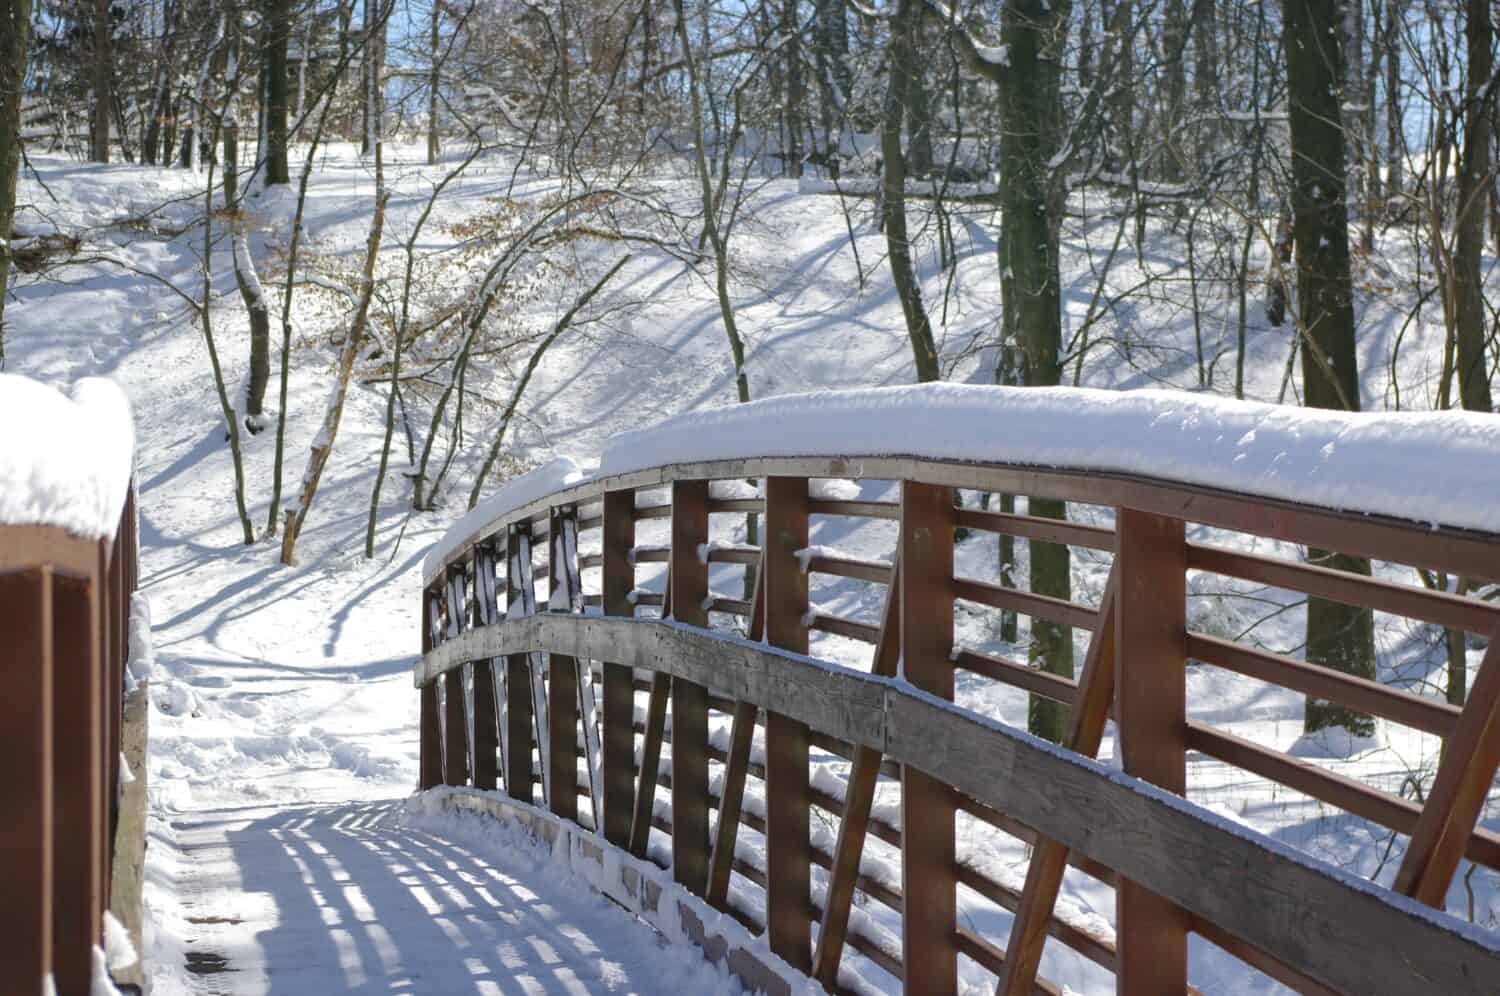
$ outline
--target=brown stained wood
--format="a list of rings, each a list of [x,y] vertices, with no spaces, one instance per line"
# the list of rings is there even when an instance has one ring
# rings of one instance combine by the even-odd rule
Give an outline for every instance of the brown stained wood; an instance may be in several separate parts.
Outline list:
[[[875,643],[879,637],[878,627],[836,615],[823,613],[817,613],[810,628],[815,631],[825,632],[867,643]]]
[[[1394,889],[1442,910],[1447,892],[1472,833],[1500,761],[1500,629],[1492,637],[1468,700],[1450,738],[1446,742],[1439,768],[1395,880]]]
[[[1054,912],[1046,921],[1047,933],[1068,947],[1113,973],[1116,966],[1116,960],[1113,936],[1102,936],[1073,923],[1058,918]],[[1022,897],[1021,892],[1002,884],[975,868],[960,864],[957,871],[959,883],[1000,907],[1014,912],[1020,909]]]
[[[1069,679],[1004,658],[968,650],[959,651],[954,662],[957,667],[1056,701],[1069,706],[1073,706],[1078,694],[1078,685]]]
[[[577,778],[576,747],[580,726],[578,660],[568,655],[549,653],[546,718],[548,726],[546,742],[549,758],[545,770],[548,783],[545,796],[553,813],[562,818],[576,821],[578,812],[576,785]],[[571,611],[572,594],[568,589],[570,573],[566,560],[565,537],[570,527],[565,519],[573,514],[571,510],[554,510],[549,523],[548,559],[549,569],[549,594],[566,593]]]
[[[838,971],[849,932],[849,920],[866,837],[871,825],[871,810],[883,760],[881,752],[866,747],[855,747],[846,785],[838,836],[832,858],[818,943],[810,975],[831,991],[837,983]],[[900,650],[900,594],[901,576],[898,553],[887,593],[871,673],[880,677],[894,677]]]
[[[1186,632],[1185,615],[1186,551],[1184,522],[1121,507],[1117,515],[1115,643],[1115,710],[1124,771],[1178,795],[1185,793],[1186,716],[1185,697]],[[1187,980],[1187,918],[1176,905],[1125,876],[1116,886],[1117,990],[1126,996],[1151,996],[1184,990]]]
[[[1477,599],[1395,583],[1315,565],[1244,553],[1210,545],[1189,544],[1188,568],[1241,579],[1420,620],[1442,626],[1482,634],[1488,633],[1500,623],[1500,606]]]
[[[118,723],[118,703],[113,685],[114,659],[111,601],[114,579],[110,559],[111,541],[97,543],[97,571],[92,591],[96,607],[96,639],[98,655],[94,680],[98,686],[96,722],[99,728],[94,744],[99,756],[99,779],[92,788],[97,795],[101,822],[97,840],[100,901],[104,909],[108,909],[113,834],[118,782],[117,749],[114,745],[115,729]]]
[[[601,735],[603,827],[605,839],[617,847],[630,847],[632,810],[634,803],[634,738],[632,729],[634,709],[633,674],[631,668],[606,657],[602,669]],[[605,615],[633,617],[634,607],[629,600],[629,594],[634,588],[634,567],[629,557],[635,541],[634,490],[606,491],[603,500],[602,520],[601,583],[602,607]]]
[[[1336,991],[1420,996],[1474,991],[1474,981],[1500,977],[1500,952],[1437,916],[1417,915],[1390,896],[1242,828],[1227,828],[1198,808],[1086,760],[1054,752],[1003,726],[910,690],[902,683],[818,664],[763,646],[652,620],[546,615],[471,632],[428,655],[417,676],[439,674],[463,660],[545,648],[592,659],[610,656],[630,667],[651,667],[707,685],[717,694],[785,713],[845,743],[884,751],[888,759],[938,775],[956,790],[966,810],[1006,832],[1056,838],[1074,853],[1076,865],[1102,881],[1127,877],[1264,952]]]
[[[988,941],[963,926],[956,931],[956,942],[959,952],[967,956],[992,973],[1003,976],[1008,962],[1008,954],[1006,950]],[[1036,979],[1024,992],[1031,996],[1064,996],[1065,990],[1047,980]]]
[[[1027,874],[1008,944],[1006,969],[996,988],[997,996],[1023,996],[1032,990],[1067,863],[1068,848],[1053,839],[1039,840],[1028,864]],[[1099,624],[1089,646],[1070,719],[1070,727],[1065,746],[1077,753],[1091,758],[1097,755],[1115,695],[1118,568],[1112,570],[1103,595]]]
[[[53,911],[51,963],[59,994],[90,992],[91,948],[100,942],[104,901],[105,812],[103,803],[102,722],[102,681],[99,634],[99,605],[94,593],[95,577],[53,573],[51,636],[54,656],[53,723]]]
[[[532,670],[529,653],[511,653],[504,657],[504,715],[499,719],[504,725],[502,737],[503,769],[506,792],[513,798],[529,803],[534,800],[532,754],[535,723],[533,712]],[[523,609],[528,600],[524,591],[525,565],[521,563],[523,546],[529,551],[529,544],[523,544],[519,529],[513,527],[507,537],[506,605],[507,614],[514,609]]]
[[[920,767],[906,766],[902,775],[903,991],[941,996],[957,991],[955,794],[947,784]],[[901,565],[899,624],[902,676],[916,688],[941,699],[953,699],[955,672],[949,659],[953,643],[954,567],[953,496],[950,488],[903,481],[898,553]]]
[[[1085,630],[1092,630],[1097,622],[1096,610],[1074,602],[966,578],[958,578],[953,583],[954,594],[959,599],[1002,609],[1007,609],[1045,620]]]
[[[1193,916],[1190,921],[1191,929],[1197,934],[1253,968],[1303,996],[1338,996],[1337,992],[1289,966],[1282,961],[1248,944],[1209,921]]]
[[[673,830],[673,880],[700,896],[706,888],[709,856],[708,729],[707,689],[700,683],[678,679],[671,683],[671,703],[673,734],[672,764],[674,787],[671,798]],[[708,595],[707,565],[698,558],[699,547],[708,543],[708,480],[676,481],[672,486],[670,585],[672,618],[684,625],[706,628],[708,621],[704,600]]]
[[[498,720],[496,710],[494,660],[478,660],[473,663],[473,733],[474,737],[473,786],[482,790],[494,790],[498,787],[499,769],[498,761],[499,749]]]
[[[639,858],[645,857],[649,838],[665,723],[672,682],[670,674],[657,671],[653,676],[648,702],[646,727],[639,776],[636,780],[629,846],[630,853]]]
[[[1189,657],[1227,670],[1378,716],[1438,736],[1449,736],[1459,718],[1460,709],[1445,702],[1392,688],[1374,681],[1214,637],[1189,633],[1186,648]]]
[[[883,561],[843,557],[821,554],[808,557],[807,573],[831,575],[882,584],[889,584],[892,569],[890,564]]]
[[[1115,547],[1114,530],[1061,520],[1044,519],[1040,517],[967,508],[955,509],[955,520],[960,527],[1009,535],[1033,541],[1048,542],[1103,551],[1113,551]]]
[[[444,784],[451,786],[467,785],[469,776],[466,709],[465,711],[463,673],[462,669],[451,671],[444,675]]]
[[[713,905],[723,907],[727,901],[727,893],[735,852],[745,786],[758,711],[752,703],[733,703],[730,745],[724,760],[725,770],[720,796],[719,812],[710,859],[705,898]],[[764,569],[756,572],[748,636],[751,641],[758,641],[764,636]]]
[[[802,972],[810,970],[812,959],[811,928],[811,870],[808,726],[774,711],[766,719],[767,893],[767,931],[771,951]],[[802,570],[796,552],[809,546],[808,483],[805,478],[771,477],[765,479],[766,507],[762,568],[764,578],[765,638],[770,645],[804,655],[808,650],[808,631],[801,620],[808,607],[808,574]]]
[[[423,790],[443,784],[441,727],[438,712],[438,678],[424,684],[420,690],[420,733],[419,788]]]
[[[7,771],[0,783],[0,849],[0,888],[8,900],[0,909],[0,977],[32,994],[40,993],[52,962],[54,901],[53,864],[54,763],[53,718],[54,703],[53,572],[50,565],[0,572],[0,668],[8,675],[28,675],[33,680],[13,682],[0,704],[0,755],[6,759]]]
[[[895,521],[899,519],[900,511],[899,503],[886,501],[868,501],[829,499],[811,499],[809,505],[810,513],[816,515],[843,516],[872,518]]]

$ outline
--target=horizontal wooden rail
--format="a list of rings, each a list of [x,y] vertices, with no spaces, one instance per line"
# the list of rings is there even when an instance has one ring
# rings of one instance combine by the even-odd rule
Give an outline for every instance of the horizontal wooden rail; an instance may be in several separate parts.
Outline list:
[[[1223,823],[1178,798],[911,689],[907,684],[830,667],[816,660],[670,622],[541,614],[467,632],[426,654],[413,676],[418,687],[470,660],[490,659],[539,650],[648,668],[783,715],[946,780],[958,791],[982,804],[1005,810],[1018,820],[1266,953],[1298,952],[1298,969],[1323,984],[1345,992],[1399,991],[1399,980],[1422,980],[1422,991],[1467,992],[1474,979],[1500,978],[1500,952],[1494,940],[1447,927],[1398,898],[1256,834]],[[1079,812],[1097,812],[1113,832],[1099,835]],[[1298,916],[1286,916],[1277,897],[1298,896]],[[1369,937],[1399,937],[1400,944],[1368,944]]]

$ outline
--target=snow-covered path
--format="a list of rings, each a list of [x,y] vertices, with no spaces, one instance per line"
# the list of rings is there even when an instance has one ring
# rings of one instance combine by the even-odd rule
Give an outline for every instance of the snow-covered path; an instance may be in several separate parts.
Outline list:
[[[710,992],[729,984],[715,969],[688,962],[689,952],[668,947],[652,930],[568,876],[539,863],[522,847],[506,845],[481,850],[400,822],[401,803],[395,801],[265,808],[229,808],[197,813],[176,823],[179,844],[190,867],[182,886],[184,911],[197,936],[184,954],[204,993],[246,996],[270,992],[323,996],[330,993],[481,994]]]

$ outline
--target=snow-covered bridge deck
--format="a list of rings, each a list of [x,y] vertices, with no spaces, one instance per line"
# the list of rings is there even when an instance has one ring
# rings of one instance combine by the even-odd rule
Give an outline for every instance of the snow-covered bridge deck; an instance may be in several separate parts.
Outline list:
[[[456,823],[435,823],[405,813],[404,801],[230,809],[195,814],[177,825],[177,843],[185,858],[182,901],[195,940],[182,954],[206,993],[245,996],[268,994],[402,993],[423,996],[643,993],[707,994],[738,989],[690,947],[675,946],[546,858],[525,839],[499,832],[465,835]]]

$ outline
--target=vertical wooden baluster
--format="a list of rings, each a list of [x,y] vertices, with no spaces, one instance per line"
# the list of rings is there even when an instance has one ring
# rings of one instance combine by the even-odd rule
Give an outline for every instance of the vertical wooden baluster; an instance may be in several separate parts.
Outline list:
[[[839,966],[846,941],[852,902],[882,758],[881,752],[868,748],[856,748],[845,792],[844,809],[830,872],[818,942],[811,975],[831,992],[835,991]],[[887,594],[871,670],[872,675],[894,677],[900,652],[900,597],[901,571],[898,551]]]
[[[1458,868],[1500,761],[1500,631],[1490,635],[1490,642],[1469,697],[1444,747],[1438,770],[1397,875],[1393,889],[1442,910],[1448,889]]]
[[[475,788],[494,791],[498,783],[498,730],[493,659],[473,661],[473,736],[474,746],[473,779]],[[493,555],[486,547],[476,546],[473,552],[474,625],[483,627],[493,624]]]
[[[553,813],[568,820],[577,821],[577,743],[579,716],[578,662],[575,658],[555,653],[548,653],[549,678],[547,692],[548,749],[549,760],[545,770],[550,782],[546,795]],[[563,592],[571,609],[571,594],[568,590],[569,572],[564,523],[573,510],[553,508],[550,512],[548,539],[549,561],[549,596]],[[553,599],[549,597],[549,609]]]
[[[53,879],[54,883],[52,968],[58,994],[89,993],[92,963],[91,948],[100,942],[103,908],[103,778],[101,741],[102,687],[99,630],[99,604],[93,590],[103,579],[54,574],[52,636],[55,666],[52,728],[54,765]]]
[[[906,765],[902,769],[903,980],[905,993],[937,996],[957,991],[955,828],[955,800],[953,791],[943,783]],[[901,664],[905,679],[919,689],[951,701],[954,693],[954,670],[950,658],[953,642],[953,501],[951,488],[906,481],[902,485],[900,532]]]
[[[30,994],[40,993],[52,962],[54,899],[53,811],[54,807],[53,722],[54,668],[52,567],[42,566],[22,571],[0,573],[0,629],[10,642],[2,651],[5,673],[26,678],[14,681],[0,703],[0,755],[6,759],[7,775],[0,783],[0,810],[6,814],[0,824],[1,886],[8,901],[0,909],[0,978]]]
[[[997,996],[1029,996],[1033,991],[1050,921],[1066,868],[1068,848],[1052,839],[1039,838],[1032,853],[1005,956],[1005,973],[997,987]],[[1112,568],[1101,602],[1098,625],[1088,650],[1065,746],[1089,758],[1097,755],[1114,694],[1116,658],[1115,637],[1117,602],[1117,571]]]
[[[531,750],[533,731],[531,668],[528,654],[520,653],[506,656],[504,733],[505,773],[506,790],[511,797],[529,803],[533,802]],[[529,557],[529,542],[523,542],[523,529],[528,527],[512,524],[507,539],[507,573],[506,578],[507,614],[516,607],[526,605],[524,583],[531,573],[528,568],[523,571],[522,558]]]
[[[113,669],[113,641],[110,582],[114,571],[109,557],[114,542],[110,539],[97,542],[97,568],[92,592],[96,607],[96,641],[98,645],[98,664],[92,679],[97,687],[95,722],[97,731],[94,743],[99,758],[98,779],[93,788],[96,793],[100,816],[96,848],[98,852],[99,895],[102,908],[108,909],[114,814],[114,801],[118,784],[117,757],[109,754],[118,717],[111,714],[114,701],[109,684],[109,677]]]
[[[757,707],[751,703],[737,702],[732,715],[730,739],[720,797],[719,813],[715,828],[705,897],[710,903],[722,908],[726,903],[756,722]],[[760,641],[764,634],[764,562],[755,575],[749,620],[748,638],[753,641]]]
[[[110,639],[105,678],[106,683],[105,702],[108,737],[105,746],[106,767],[105,782],[107,820],[105,830],[105,904],[107,909],[113,884],[114,842],[119,819],[121,744],[124,696],[124,676],[127,645],[125,602],[126,589],[124,513],[122,509],[121,523],[111,544],[111,554],[106,591],[109,616]]]
[[[466,722],[462,668],[457,667],[444,673],[445,748],[444,755],[444,783],[451,786],[462,786],[468,783],[468,768]]]
[[[766,718],[767,930],[771,951],[804,973],[811,969],[811,867],[808,730],[806,725],[771,711]],[[762,563],[765,580],[766,637],[770,645],[805,655],[809,645],[808,631],[802,618],[808,607],[808,579],[795,554],[808,546],[808,481],[804,478],[770,477],[766,479],[766,508]]]
[[[645,857],[651,827],[666,717],[672,684],[671,675],[659,671],[653,673],[649,693],[641,763],[634,796],[629,847],[632,854],[638,857]],[[669,562],[660,617],[671,618],[673,591],[671,580],[671,567]],[[633,731],[633,704],[631,725]]]
[[[706,886],[709,853],[708,730],[708,695],[705,686],[677,679],[671,685],[672,741],[672,779],[673,873],[675,881],[701,896]],[[672,488],[670,572],[673,618],[680,623],[705,628],[709,622],[704,603],[708,595],[707,565],[699,558],[699,547],[708,542],[708,481],[675,481]]]
[[[592,825],[597,832],[602,827],[602,776],[598,725],[599,713],[593,678],[592,660],[576,659],[577,710],[582,730],[583,757]],[[584,596],[578,552],[578,515],[576,507],[570,507],[562,518],[561,533],[564,578],[566,583],[565,611],[572,615],[584,612]]]
[[[443,783],[441,732],[438,707],[437,679],[431,679],[420,687],[419,789],[424,790]],[[434,648],[436,636],[439,632],[435,598],[432,592],[424,589],[422,596],[422,651],[424,655]]]
[[[1185,593],[1186,547],[1183,521],[1122,508],[1117,515],[1117,550],[1114,568],[1118,585],[1116,615],[1116,717],[1123,771],[1179,795],[1185,792],[1186,717],[1185,712]],[[1183,992],[1186,985],[1187,918],[1179,908],[1122,877],[1116,886],[1117,991],[1128,996],[1156,996],[1169,992]]]
[[[545,655],[541,652],[533,652],[527,655],[533,724],[532,734],[536,745],[537,762],[540,772],[543,805],[549,805],[551,796],[549,773],[551,769],[551,756],[548,733]],[[522,616],[533,617],[537,612],[533,563],[533,545],[534,537],[531,525],[527,523],[517,536],[519,549],[516,560],[519,568]]]
[[[634,798],[634,708],[633,669],[626,665],[605,660],[603,664],[602,771],[603,830],[606,840],[618,847],[629,847],[631,843],[631,816]],[[605,492],[602,515],[602,600],[604,615],[632,617],[635,611],[628,597],[635,586],[631,552],[635,543],[634,490]]]

